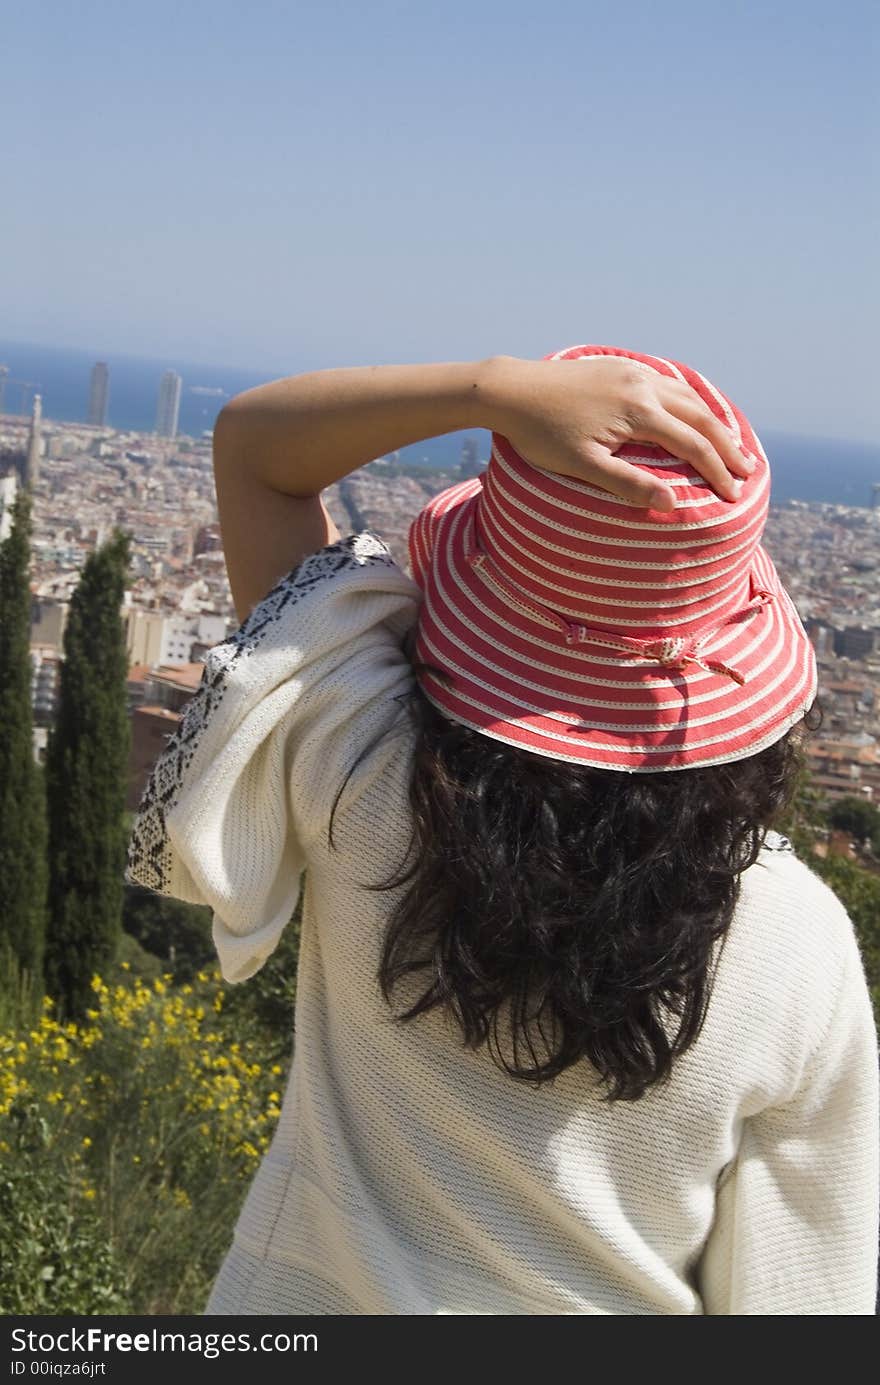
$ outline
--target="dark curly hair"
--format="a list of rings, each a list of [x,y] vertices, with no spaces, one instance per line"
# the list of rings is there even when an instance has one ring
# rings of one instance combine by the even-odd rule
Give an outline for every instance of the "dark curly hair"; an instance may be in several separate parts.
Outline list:
[[[405,977],[420,978],[421,996],[395,1018],[402,1024],[440,1006],[457,1022],[467,1048],[487,1047],[495,1063],[515,1079],[541,1085],[586,1058],[601,1078],[607,1100],[638,1100],[653,1084],[669,1080],[673,1060],[695,1043],[705,1020],[716,964],[737,903],[741,873],[756,861],[766,829],[778,822],[793,798],[802,765],[799,728],[756,755],[733,763],[658,773],[625,773],[550,759],[493,739],[443,716],[415,683],[407,702],[417,724],[410,797],[414,827],[407,858],[393,878],[367,889],[386,890],[412,882],[389,918],[377,979],[388,1005]],[[328,836],[333,850],[333,821],[344,783],[333,805]],[[818,708],[803,724],[818,725]]]

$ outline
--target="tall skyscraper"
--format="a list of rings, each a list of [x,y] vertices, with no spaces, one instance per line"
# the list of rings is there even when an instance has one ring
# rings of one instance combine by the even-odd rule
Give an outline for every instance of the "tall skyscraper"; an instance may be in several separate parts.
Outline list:
[[[33,405],[28,444],[25,473],[25,488],[32,492],[35,484],[39,480],[41,444],[41,398],[40,394],[34,394]]]
[[[173,438],[177,436],[180,399],[182,383],[182,377],[171,369],[163,374],[160,382],[156,430],[159,436]]]
[[[107,424],[107,416],[109,392],[109,372],[107,364],[103,362],[99,362],[94,365],[91,375],[88,415],[88,424],[103,426]]]

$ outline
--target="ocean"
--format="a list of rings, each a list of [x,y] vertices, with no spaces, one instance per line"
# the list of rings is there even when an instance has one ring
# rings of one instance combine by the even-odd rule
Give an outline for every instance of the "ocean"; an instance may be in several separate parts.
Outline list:
[[[42,397],[43,416],[55,422],[85,422],[87,415],[91,368],[98,358],[107,361],[110,374],[108,424],[116,429],[150,432],[155,425],[159,381],[164,370],[173,369],[183,377],[178,431],[196,438],[211,432],[217,414],[228,397],[273,378],[264,372],[198,364],[173,358],[159,359],[104,354],[0,339],[0,364],[9,367],[3,409],[8,413],[29,413],[33,390],[20,382],[35,386]],[[870,505],[872,483],[880,483],[880,445],[761,430],[760,418],[753,418],[773,469],[773,499],[776,504],[795,499],[861,506]],[[459,459],[465,434],[452,434],[402,449],[399,457],[408,463],[453,466]],[[489,435],[480,430],[474,432],[480,458],[488,458]]]

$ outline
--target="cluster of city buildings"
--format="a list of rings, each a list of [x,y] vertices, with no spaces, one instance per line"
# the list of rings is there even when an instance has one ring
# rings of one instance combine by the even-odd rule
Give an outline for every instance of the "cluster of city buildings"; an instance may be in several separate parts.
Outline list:
[[[135,808],[152,764],[179,720],[180,710],[199,684],[205,652],[237,628],[217,519],[210,438],[176,437],[181,378],[170,371],[163,382],[156,432],[149,434],[114,431],[106,426],[107,370],[99,364],[93,371],[88,425],[42,420],[38,396],[30,418],[0,414],[0,541],[9,533],[10,509],[19,485],[30,490],[33,506],[31,647],[36,756],[42,757],[56,705],[69,600],[87,555],[118,525],[131,535],[130,579],[121,612],[129,654],[128,697],[133,732],[128,805]],[[797,604],[818,655],[823,723],[808,749],[814,784],[829,798],[855,794],[880,803],[880,502],[865,508],[794,502],[772,509],[764,540]],[[400,566],[410,572],[407,537],[410,522],[429,497],[482,467],[469,438],[458,466],[445,470],[401,466],[397,457],[373,461],[324,491],[324,502],[342,534],[367,527],[383,537]]]
[[[880,806],[880,497],[874,487],[871,508],[790,501],[787,505],[771,508],[764,541],[802,617],[817,655],[822,726],[806,745],[813,784],[827,797],[863,796]]]

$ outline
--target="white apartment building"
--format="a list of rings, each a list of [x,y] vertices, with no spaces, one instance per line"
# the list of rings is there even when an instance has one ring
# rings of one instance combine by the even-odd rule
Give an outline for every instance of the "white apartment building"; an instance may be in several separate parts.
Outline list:
[[[226,638],[226,618],[220,614],[202,612],[195,615],[165,614],[128,608],[123,614],[127,624],[126,638],[130,665],[141,664],[152,667],[162,664],[178,664],[191,662],[192,645],[211,646]]]

